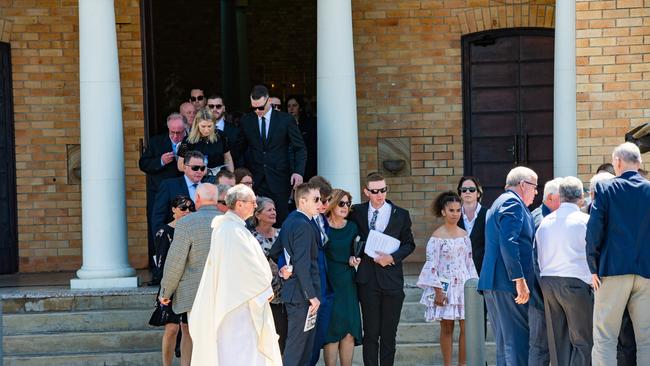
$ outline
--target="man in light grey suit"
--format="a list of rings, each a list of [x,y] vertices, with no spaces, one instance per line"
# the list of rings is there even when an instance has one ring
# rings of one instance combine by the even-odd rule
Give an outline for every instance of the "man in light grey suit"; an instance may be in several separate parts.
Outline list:
[[[169,304],[173,294],[172,310],[177,314],[190,313],[196,295],[210,247],[212,230],[211,223],[214,217],[222,214],[216,207],[218,199],[218,191],[216,186],[205,182],[196,189],[195,204],[197,211],[184,217],[177,222],[173,241],[168,253],[161,282],[160,302],[166,305]],[[181,366],[190,365],[192,350],[192,346],[187,319],[187,315],[183,315],[181,323],[182,336],[181,347]]]

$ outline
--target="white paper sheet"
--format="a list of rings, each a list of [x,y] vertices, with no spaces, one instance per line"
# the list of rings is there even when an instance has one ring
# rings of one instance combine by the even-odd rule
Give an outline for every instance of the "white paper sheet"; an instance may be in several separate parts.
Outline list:
[[[392,254],[399,248],[400,244],[399,240],[375,230],[371,230],[367,238],[364,251],[369,257],[375,258],[378,256],[377,252],[381,252],[387,254]]]

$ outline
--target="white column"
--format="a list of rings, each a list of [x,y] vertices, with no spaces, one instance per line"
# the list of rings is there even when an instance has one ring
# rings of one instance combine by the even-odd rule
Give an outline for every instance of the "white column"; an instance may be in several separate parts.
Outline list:
[[[556,1],[555,34],[554,89],[554,177],[577,176],[577,136],[576,113],[576,54],[575,1]]]
[[[330,180],[333,186],[349,190],[355,202],[360,201],[359,161],[356,95],[351,6],[351,0],[318,0],[317,5],[317,89],[318,115],[318,173]]]
[[[137,287],[138,280],[128,262],[126,219],[123,132],[114,4],[113,0],[79,0],[80,103],[82,222],[83,265],[77,272],[78,279],[71,279],[71,288]]]

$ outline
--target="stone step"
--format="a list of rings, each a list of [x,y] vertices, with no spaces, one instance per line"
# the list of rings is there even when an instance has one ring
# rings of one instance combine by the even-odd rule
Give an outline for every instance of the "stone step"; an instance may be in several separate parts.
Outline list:
[[[3,350],[5,354],[14,356],[39,354],[48,355],[56,355],[86,353],[95,352],[99,353],[110,352],[125,352],[143,350],[153,350],[160,349],[163,330],[159,329],[141,330],[110,332],[83,332],[59,334],[35,334],[3,336]]]
[[[84,353],[65,355],[35,355],[13,356],[5,356],[3,360],[5,366],[87,366],[91,365],[118,366],[132,366],[159,365],[162,363],[160,349],[154,350],[147,350],[136,352],[96,353]],[[175,359],[174,365],[180,365],[179,359]]]
[[[3,335],[9,335],[79,332],[89,331],[96,332],[131,330],[144,330],[149,329],[148,321],[153,311],[153,307],[149,309],[120,309],[97,311],[63,312],[50,312],[7,314],[3,316]]]
[[[136,294],[126,292],[122,294],[109,294],[101,296],[93,295],[77,295],[68,293],[64,296],[47,297],[46,295],[34,296],[8,297],[3,296],[2,300],[3,310],[3,314],[22,313],[51,312],[78,311],[88,311],[118,309],[153,309],[154,304],[157,292],[157,288],[139,288],[140,292]]]

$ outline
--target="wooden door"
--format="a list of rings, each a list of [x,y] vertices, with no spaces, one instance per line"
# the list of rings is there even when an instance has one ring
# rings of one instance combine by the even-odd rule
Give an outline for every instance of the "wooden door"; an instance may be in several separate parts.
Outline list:
[[[536,207],[541,201],[543,184],[553,178],[553,93],[554,31],[546,29],[506,29],[468,35],[462,38],[463,61],[464,174],[478,176],[486,192],[482,203],[489,205],[502,192],[508,171],[517,165],[528,166],[538,174],[540,183],[539,194],[531,207]]]
[[[10,44],[0,42],[0,274],[14,273],[18,271],[17,223],[16,179],[15,174],[14,124],[13,119],[13,109],[12,90]]]

